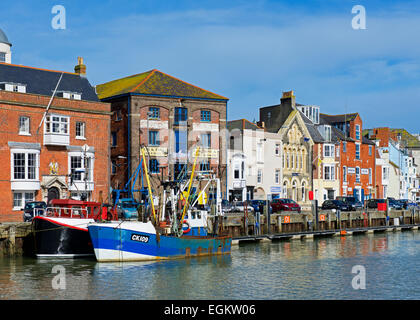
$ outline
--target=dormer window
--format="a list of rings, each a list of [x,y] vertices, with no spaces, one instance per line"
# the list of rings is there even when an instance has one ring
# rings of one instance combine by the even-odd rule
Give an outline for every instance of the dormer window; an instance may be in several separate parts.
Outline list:
[[[325,137],[326,141],[330,142],[331,140],[331,126],[325,126]]]
[[[74,100],[81,100],[81,94],[79,93],[67,91],[59,91],[58,93],[57,91],[57,96],[60,97],[67,99]]]
[[[0,84],[0,90],[3,90],[13,92],[26,93],[26,85],[24,84],[7,82],[3,82],[1,83]]]
[[[320,107],[318,106],[314,106],[311,105],[307,106],[298,106],[299,110],[310,120],[315,124],[319,124],[319,111]]]

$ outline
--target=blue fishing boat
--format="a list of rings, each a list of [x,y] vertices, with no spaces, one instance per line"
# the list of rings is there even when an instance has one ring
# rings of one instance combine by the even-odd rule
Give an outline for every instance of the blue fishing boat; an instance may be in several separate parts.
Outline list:
[[[137,261],[171,259],[184,258],[198,256],[229,254],[231,250],[232,237],[209,232],[207,215],[209,211],[198,209],[190,208],[190,195],[198,154],[198,147],[189,182],[180,187],[176,195],[173,188],[169,188],[171,194],[168,198],[164,190],[159,198],[162,210],[161,215],[155,212],[152,192],[145,159],[145,153],[142,147],[142,162],[146,179],[150,205],[153,215],[149,221],[121,221],[95,222],[88,224],[88,229],[92,242],[96,259],[101,262],[108,261]],[[206,186],[210,185],[212,181],[216,181],[217,197],[218,208],[221,213],[220,180],[216,178],[212,178],[207,182]],[[176,209],[174,204],[178,201],[184,202],[182,212]],[[166,214],[167,203],[171,203],[170,214]],[[197,199],[202,198],[205,187],[198,195]],[[184,191],[187,185],[189,190]],[[192,200],[191,207],[195,204]],[[210,228],[212,232],[214,228]]]
[[[99,262],[112,261],[140,261],[170,259],[184,258],[188,257],[226,254],[230,253],[231,247],[231,237],[225,236],[212,236],[205,233],[201,235],[183,235],[179,237],[175,235],[165,235],[157,233],[154,225],[150,222],[145,223],[138,221],[125,221],[119,222],[114,221],[107,223],[92,223],[87,226],[90,234],[96,258]]]

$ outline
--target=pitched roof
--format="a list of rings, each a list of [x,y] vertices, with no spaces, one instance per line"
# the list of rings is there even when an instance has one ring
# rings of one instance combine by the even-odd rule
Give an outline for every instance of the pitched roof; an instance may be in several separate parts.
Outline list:
[[[103,84],[97,85],[97,92],[100,99],[103,99],[119,95],[130,93],[134,93],[146,95],[173,96],[179,97],[192,98],[209,99],[228,100],[228,98],[222,96],[203,89],[166,74],[154,68],[153,70],[108,82]]]
[[[245,129],[252,130],[263,130],[265,129],[261,127],[256,124],[251,122],[246,119],[240,119],[236,120],[232,120],[227,122],[227,127],[229,130],[234,129],[239,129],[243,130]]]
[[[390,129],[391,132],[395,134],[401,134],[401,140],[404,144],[405,147],[410,148],[420,148],[420,141],[414,136],[404,129]]]
[[[329,115],[321,113],[320,114],[320,119],[325,123],[338,123],[351,121],[355,119],[357,117],[358,113],[345,114],[339,115]]]
[[[51,96],[55,89],[62,72],[63,76],[58,88],[57,91],[67,91],[81,94],[81,99],[87,101],[99,101],[94,89],[86,78],[82,77],[78,74],[74,73],[50,70],[18,65],[4,63],[0,63],[0,82],[13,83],[18,83],[26,85],[26,93],[43,95],[47,96]]]

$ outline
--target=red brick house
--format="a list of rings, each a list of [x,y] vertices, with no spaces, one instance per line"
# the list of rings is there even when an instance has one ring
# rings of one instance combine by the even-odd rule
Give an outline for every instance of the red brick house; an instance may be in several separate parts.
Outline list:
[[[85,198],[92,200],[107,200],[110,186],[108,174],[110,166],[109,157],[110,125],[110,104],[100,102],[93,88],[85,76],[86,68],[80,58],[74,73],[48,70],[6,63],[0,63],[0,146],[0,221],[22,221],[22,207],[29,201],[48,201],[54,198]],[[57,85],[56,95],[51,98]],[[47,106],[50,106],[47,114]]]
[[[328,124],[338,129],[339,134],[340,162],[340,172],[341,196],[355,196],[361,201],[368,199],[377,197],[376,172],[376,144],[362,135],[363,126],[362,119],[358,113],[352,114],[338,115],[332,115],[320,114],[321,123]]]

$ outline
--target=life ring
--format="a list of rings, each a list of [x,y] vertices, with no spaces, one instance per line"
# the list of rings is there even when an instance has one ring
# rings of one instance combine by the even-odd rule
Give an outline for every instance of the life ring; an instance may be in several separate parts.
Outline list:
[[[188,226],[186,230],[183,230],[184,235],[185,234],[191,231],[191,228],[187,220],[184,220],[183,222],[183,226],[185,224]]]

